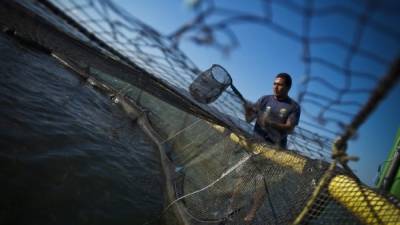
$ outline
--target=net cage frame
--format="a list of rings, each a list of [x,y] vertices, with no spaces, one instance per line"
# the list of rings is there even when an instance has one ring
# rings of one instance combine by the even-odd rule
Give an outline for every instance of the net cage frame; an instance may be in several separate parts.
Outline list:
[[[1,2],[4,7],[0,7],[0,23],[3,30],[11,30],[18,37],[32,42],[48,50],[51,54],[59,59],[66,65],[86,78],[95,85],[109,91],[119,97],[122,105],[128,102],[131,108],[136,108],[137,112],[134,116],[142,118],[143,128],[158,144],[163,159],[167,182],[177,179],[169,166],[174,164],[167,152],[171,141],[183,134],[178,132],[194,123],[189,123],[172,132],[163,131],[160,127],[155,126],[157,120],[156,105],[163,102],[181,113],[190,117],[192,113],[205,120],[195,120],[203,126],[210,127],[218,132],[222,133],[225,138],[243,148],[242,152],[246,154],[249,152],[257,156],[262,155],[284,163],[289,161],[284,157],[291,157],[300,161],[305,158],[299,153],[293,152],[277,151],[266,146],[249,142],[247,137],[248,133],[215,115],[209,112],[178,92],[174,91],[176,87],[172,87],[143,70],[122,56],[116,60],[98,49],[83,43],[77,38],[60,30],[43,18],[16,2]],[[388,224],[399,221],[399,203],[384,194],[373,190],[363,185],[355,178],[339,169],[334,161],[321,177],[312,193],[310,199],[315,195],[314,201],[304,202],[304,210],[293,221],[298,224],[312,222],[319,212],[315,209],[316,203],[322,199],[329,198],[330,203],[334,197],[334,202],[341,202],[364,223],[379,224]],[[183,202],[177,201],[172,206],[177,216],[187,214]],[[171,183],[166,188],[171,201],[183,196],[170,196],[176,194],[175,190],[170,189],[176,185]],[[118,89],[113,89],[112,82],[124,84]],[[151,99],[147,104],[140,100],[144,95]],[[132,94],[133,86],[141,88],[136,94]],[[182,217],[181,222],[185,224],[191,223]],[[295,171],[297,167],[295,165],[288,165]],[[78,53],[69,49],[81,49]],[[127,84],[134,85],[126,89]],[[158,132],[151,130],[152,126]],[[326,202],[318,204],[325,206]],[[139,106],[135,102],[143,104]],[[324,196],[327,192],[330,196]],[[138,76],[131,76],[132,73]],[[147,116],[145,112],[150,112]]]

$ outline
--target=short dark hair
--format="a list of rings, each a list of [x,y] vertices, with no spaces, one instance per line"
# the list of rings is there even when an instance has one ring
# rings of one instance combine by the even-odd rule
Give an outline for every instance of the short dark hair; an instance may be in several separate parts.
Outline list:
[[[281,78],[285,80],[285,82],[286,86],[290,89],[292,85],[292,80],[290,75],[286,73],[280,73],[276,75],[276,78]]]

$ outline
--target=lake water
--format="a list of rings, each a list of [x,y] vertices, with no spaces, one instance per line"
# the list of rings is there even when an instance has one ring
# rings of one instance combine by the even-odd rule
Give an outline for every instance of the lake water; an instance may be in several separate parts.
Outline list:
[[[162,186],[162,176],[157,149],[134,122],[127,117],[118,105],[113,104],[107,95],[100,93],[72,72],[66,69],[49,55],[24,46],[2,33],[0,39],[0,188],[0,224],[55,224],[59,225],[98,224],[140,224],[159,215],[163,205]]]

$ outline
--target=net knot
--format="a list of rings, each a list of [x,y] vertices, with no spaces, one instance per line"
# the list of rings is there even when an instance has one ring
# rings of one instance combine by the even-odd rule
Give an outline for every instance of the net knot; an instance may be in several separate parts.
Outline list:
[[[348,161],[358,161],[359,158],[355,156],[349,156],[346,151],[347,149],[347,143],[340,138],[339,138],[334,142],[332,150],[332,158],[336,160],[341,164],[343,165],[347,164]]]

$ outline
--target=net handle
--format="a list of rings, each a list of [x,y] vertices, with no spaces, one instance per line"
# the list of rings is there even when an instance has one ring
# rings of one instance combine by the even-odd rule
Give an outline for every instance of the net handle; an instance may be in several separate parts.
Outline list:
[[[244,104],[247,102],[243,96],[240,92],[233,84],[232,82],[231,84],[230,84],[233,91],[239,98],[243,103]]]

